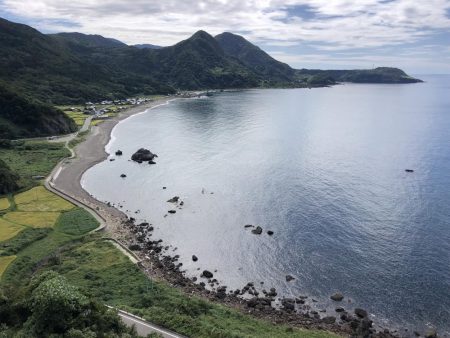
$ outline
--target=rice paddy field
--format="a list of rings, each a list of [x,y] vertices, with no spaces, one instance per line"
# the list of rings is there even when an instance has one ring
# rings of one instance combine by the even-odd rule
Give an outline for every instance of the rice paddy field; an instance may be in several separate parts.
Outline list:
[[[73,209],[74,205],[67,201],[52,193],[46,189],[42,186],[38,186],[23,193],[14,196],[14,198],[17,210],[21,211],[34,212],[65,211]]]
[[[24,227],[20,225],[13,223],[10,222],[2,218],[0,218],[0,242],[3,241],[7,240],[14,237],[15,236],[21,231],[25,228]]]
[[[15,279],[24,274],[31,272],[32,266],[63,245],[81,237],[81,236],[98,227],[98,222],[86,211],[76,206],[47,190],[42,186],[38,186],[10,197],[12,199],[2,198],[2,206],[4,211],[0,217],[0,282],[3,275]]]
[[[10,207],[10,203],[8,199],[8,198],[4,197],[6,198],[0,198],[0,211],[8,209]]]
[[[82,112],[83,106],[59,106],[61,107],[57,107],[62,110],[66,115],[73,119],[78,127],[81,127],[88,116]],[[72,111],[71,108],[79,109],[81,111]]]

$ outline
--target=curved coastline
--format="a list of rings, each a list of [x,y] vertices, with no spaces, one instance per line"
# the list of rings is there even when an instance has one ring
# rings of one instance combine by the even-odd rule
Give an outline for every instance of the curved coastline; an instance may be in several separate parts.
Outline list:
[[[114,130],[119,123],[125,120],[145,113],[154,108],[167,104],[176,99],[168,97],[125,110],[115,117],[92,128],[85,141],[79,144],[75,149],[76,157],[69,160],[64,161],[58,171],[58,175],[54,179],[53,184],[63,193],[77,200],[91,208],[105,220],[105,229],[112,238],[122,244],[126,248],[129,243],[134,241],[133,229],[135,226],[128,216],[120,210],[108,204],[103,203],[92,196],[83,188],[82,179],[85,172],[95,165],[106,160],[111,152],[108,146],[115,139]],[[163,261],[155,268],[154,263],[158,264],[158,260],[166,257],[157,255],[151,256],[152,262],[139,261],[139,264],[149,276],[167,281],[171,284],[182,288],[190,293],[195,293],[215,301],[223,302],[246,312],[249,311],[249,301],[231,295],[225,300],[218,298],[216,293],[204,289],[184,276],[180,269],[174,269],[174,261]],[[337,324],[324,322],[318,318],[303,317],[290,312],[272,313],[259,313],[251,308],[251,312],[258,317],[281,323],[286,323],[307,328],[320,328],[344,334],[350,333],[347,329]],[[396,337],[387,330],[384,337]],[[161,248],[159,242],[154,244],[154,249]]]

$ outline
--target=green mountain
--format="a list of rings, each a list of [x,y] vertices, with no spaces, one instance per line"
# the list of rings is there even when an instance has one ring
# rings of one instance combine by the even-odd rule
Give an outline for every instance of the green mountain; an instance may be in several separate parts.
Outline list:
[[[286,64],[276,60],[265,52],[242,37],[228,32],[226,32],[216,36],[215,38],[218,42],[220,46],[228,56],[238,59],[243,64],[269,83],[273,82],[278,83],[284,83],[288,84],[295,81],[295,70]]]
[[[143,57],[140,61],[141,70],[150,74],[159,81],[166,83],[175,88],[186,89],[229,88],[254,87],[259,86],[259,80],[256,74],[250,69],[237,60],[227,55],[216,40],[210,35],[203,31],[199,31],[191,37],[172,46],[159,49],[147,50],[143,50]]]
[[[6,139],[23,138],[64,134],[72,132],[76,130],[76,124],[62,112],[54,107],[30,100],[15,93],[0,84],[0,139]]]
[[[11,89],[29,97],[32,97],[51,104],[76,103],[109,98],[122,98],[138,94],[170,93],[175,91],[164,84],[154,81],[150,75],[136,74],[125,71],[116,65],[106,65],[96,60],[92,55],[97,55],[108,57],[109,51],[123,48],[104,48],[86,46],[86,39],[74,39],[73,35],[45,35],[30,27],[0,19],[0,77]],[[126,46],[122,49],[139,51],[135,48]]]
[[[102,47],[106,48],[117,47],[124,47],[128,45],[118,40],[110,38],[106,38],[100,35],[88,35],[76,32],[72,33],[60,33],[47,35],[61,41],[70,42],[88,47]]]
[[[384,68],[372,70],[329,71],[311,70],[295,70],[286,64],[278,61],[240,36],[229,33],[220,34],[215,38],[203,31],[199,31],[189,38],[173,46],[156,49],[127,46],[119,41],[96,35],[87,35],[79,33],[65,33],[45,35],[30,27],[0,19],[0,78],[13,90],[28,96],[50,104],[78,103],[103,99],[122,98],[140,94],[172,93],[176,90],[218,88],[279,87],[294,87],[330,85],[340,81],[402,83],[417,81],[398,69]]]
[[[64,33],[45,35],[28,26],[0,19],[0,83],[7,84],[8,89],[1,88],[2,100],[8,104],[1,108],[0,126],[3,137],[18,137],[53,134],[72,130],[72,125],[57,111],[45,105],[80,103],[141,95],[173,93],[177,90],[190,90],[220,88],[279,87],[316,87],[332,85],[338,82],[379,83],[408,83],[420,81],[395,68],[378,68],[370,70],[295,70],[288,65],[278,61],[242,37],[231,33],[223,33],[215,37],[201,30],[191,37],[172,46],[157,49],[128,46],[119,41],[96,35],[87,35],[79,33]]]
[[[164,47],[162,47],[157,45],[149,44],[136,44],[132,46],[140,49],[160,49]]]
[[[359,69],[353,70],[311,70],[305,69],[297,70],[296,72],[299,77],[305,77],[309,79],[326,78],[339,82],[366,83],[384,83],[389,84],[412,83],[423,82],[422,80],[414,78],[408,75],[401,69],[389,67],[380,67],[368,70]]]
[[[12,172],[10,168],[8,166],[4,161],[0,159],[0,195],[4,195],[15,191],[19,188],[17,182],[19,178],[19,176]]]

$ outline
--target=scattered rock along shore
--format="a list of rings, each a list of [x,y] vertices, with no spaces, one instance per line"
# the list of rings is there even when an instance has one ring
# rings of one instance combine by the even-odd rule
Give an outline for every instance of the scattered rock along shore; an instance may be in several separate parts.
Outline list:
[[[127,245],[141,258],[140,265],[149,277],[167,281],[171,285],[181,289],[190,294],[195,294],[215,302],[219,302],[238,309],[253,316],[279,324],[286,324],[309,329],[327,330],[353,337],[376,337],[385,338],[406,336],[396,331],[391,331],[387,329],[376,330],[371,319],[365,310],[358,308],[352,310],[338,307],[333,311],[315,308],[313,300],[306,296],[299,295],[291,298],[278,297],[276,288],[262,289],[263,283],[257,289],[254,282],[249,282],[240,289],[230,290],[226,285],[222,285],[214,276],[213,270],[202,269],[199,273],[199,278],[195,277],[190,278],[186,276],[183,265],[179,260],[179,255],[173,255],[176,249],[164,244],[161,239],[157,240],[152,238],[154,227],[148,223],[141,223],[137,224],[134,218],[130,218],[122,225],[130,234]],[[343,294],[337,293],[332,296],[338,304],[344,298]],[[193,254],[192,259],[195,263],[199,258]],[[293,280],[293,276],[287,275],[285,280]]]

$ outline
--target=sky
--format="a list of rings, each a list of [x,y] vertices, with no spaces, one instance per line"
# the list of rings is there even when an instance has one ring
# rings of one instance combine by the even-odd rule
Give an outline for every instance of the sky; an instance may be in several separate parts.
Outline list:
[[[0,0],[0,17],[32,26],[44,33],[65,32],[79,32],[89,34],[98,34],[120,40],[128,44],[149,43],[164,46],[172,45],[188,37],[201,28],[213,35],[226,31],[242,35],[277,59],[298,68],[346,69],[392,66],[399,67],[411,74],[450,74],[450,0],[251,0],[129,0]]]

